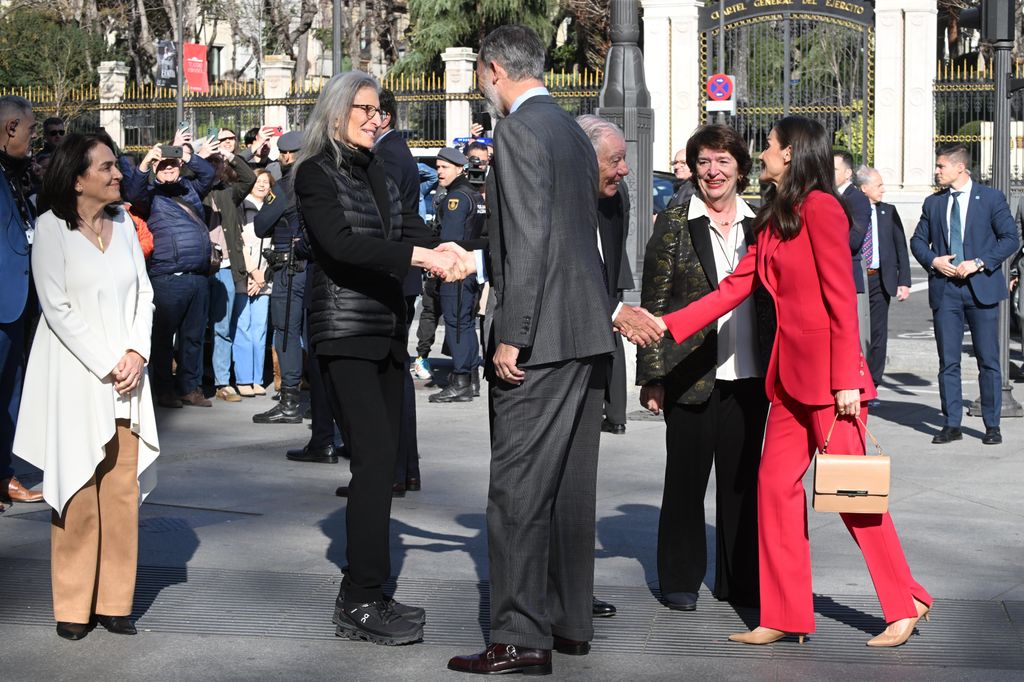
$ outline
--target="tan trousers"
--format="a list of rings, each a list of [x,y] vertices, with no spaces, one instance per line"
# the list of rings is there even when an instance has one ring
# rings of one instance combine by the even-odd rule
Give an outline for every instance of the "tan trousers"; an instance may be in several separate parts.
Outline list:
[[[132,609],[137,567],[139,491],[137,477],[138,437],[131,431],[127,420],[118,419],[114,438],[105,446],[106,455],[92,478],[68,503],[63,519],[54,511],[51,526],[51,561],[54,616],[57,622],[88,623],[92,614],[128,616]]]

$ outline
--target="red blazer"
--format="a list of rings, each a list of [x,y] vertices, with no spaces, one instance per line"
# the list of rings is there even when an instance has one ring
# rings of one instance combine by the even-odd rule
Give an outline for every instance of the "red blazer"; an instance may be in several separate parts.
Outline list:
[[[800,207],[802,227],[797,237],[783,242],[769,229],[762,230],[732,275],[723,280],[719,288],[693,303],[663,317],[668,329],[677,342],[684,340],[738,305],[763,284],[775,302],[778,327],[766,377],[766,394],[773,400],[776,381],[780,381],[786,392],[800,402],[809,405],[826,405],[834,402],[834,392],[843,389],[859,389],[863,400],[874,399],[876,392],[860,348],[856,293],[850,267],[849,224],[845,213],[835,197],[820,191],[812,191]]]

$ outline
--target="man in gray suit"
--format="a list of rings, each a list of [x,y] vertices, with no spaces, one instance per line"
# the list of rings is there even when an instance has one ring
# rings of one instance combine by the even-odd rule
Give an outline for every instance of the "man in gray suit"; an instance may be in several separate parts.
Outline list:
[[[492,284],[485,333],[493,353],[486,373],[490,384],[491,470],[487,515],[491,594],[491,641],[484,653],[451,658],[448,669],[474,673],[518,672],[544,674],[551,672],[551,648],[578,656],[587,653],[592,635],[593,555],[597,459],[605,372],[614,344],[606,276],[599,245],[597,208],[598,166],[593,146],[574,120],[551,98],[542,82],[545,47],[531,30],[520,26],[503,26],[482,41],[477,64],[478,87],[503,118],[494,131],[495,152],[487,184],[490,241],[485,272]],[[614,323],[625,334],[647,342],[662,335],[641,310],[623,307]]]

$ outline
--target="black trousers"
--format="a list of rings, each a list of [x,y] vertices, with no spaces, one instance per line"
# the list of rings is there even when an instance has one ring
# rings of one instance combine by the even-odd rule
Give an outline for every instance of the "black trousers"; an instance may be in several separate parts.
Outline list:
[[[626,424],[626,364],[622,339],[621,335],[615,334],[616,347],[611,359],[606,381],[604,401],[604,416],[607,421],[614,424]]]
[[[716,567],[713,593],[717,599],[750,606],[759,604],[757,512],[757,476],[768,406],[762,378],[734,381],[717,381],[709,399],[701,405],[668,404],[665,409],[667,458],[663,501],[659,523],[657,559],[661,592],[697,592],[704,577],[707,562],[704,499],[712,462],[716,470]]]
[[[883,287],[880,274],[868,274],[868,287],[870,311],[870,346],[867,360],[870,373],[875,385],[879,386],[882,382],[886,361],[888,328],[888,314],[891,297],[886,293]]]
[[[429,277],[424,279],[422,301],[422,309],[417,330],[417,355],[424,358],[428,356],[435,339],[436,333],[442,314],[439,291],[439,282],[437,278]]]
[[[270,304],[270,318],[273,329],[273,345],[277,352],[282,380],[282,387],[299,388],[302,371],[302,351],[303,341],[301,337],[304,321],[303,301],[307,275],[306,271],[290,275],[287,268],[282,268],[274,273]],[[287,336],[287,350],[284,342]],[[288,303],[289,295],[291,299],[290,307]],[[289,288],[289,278],[292,284]]]
[[[404,383],[401,425],[398,443],[398,452],[394,480],[395,485],[405,485],[409,479],[420,479],[415,391],[415,387],[410,370],[412,363],[411,357],[406,364],[406,373]],[[406,296],[407,312],[407,327],[411,326],[415,310],[415,296]]]
[[[378,361],[338,356],[319,356],[319,363],[334,389],[335,419],[340,426],[350,457],[351,476],[346,513],[347,567],[342,585],[348,601],[368,602],[382,599],[381,585],[390,577],[390,515],[404,387],[404,374],[408,374],[405,363],[390,354]]]

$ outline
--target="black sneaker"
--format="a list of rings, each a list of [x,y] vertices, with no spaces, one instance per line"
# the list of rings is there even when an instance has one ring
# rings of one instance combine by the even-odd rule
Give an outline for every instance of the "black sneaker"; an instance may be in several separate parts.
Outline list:
[[[425,610],[420,607],[409,606],[396,601],[392,597],[384,596],[383,600],[391,609],[394,613],[400,617],[415,623],[422,625],[426,623]],[[341,617],[344,603],[341,594],[336,599],[336,606],[334,614],[333,621],[336,625],[341,625]]]
[[[392,646],[413,643],[423,640],[423,625],[401,617],[392,609],[389,602],[383,600],[366,603],[344,601],[334,621],[337,625],[336,636],[358,641],[368,641],[376,644]]]

